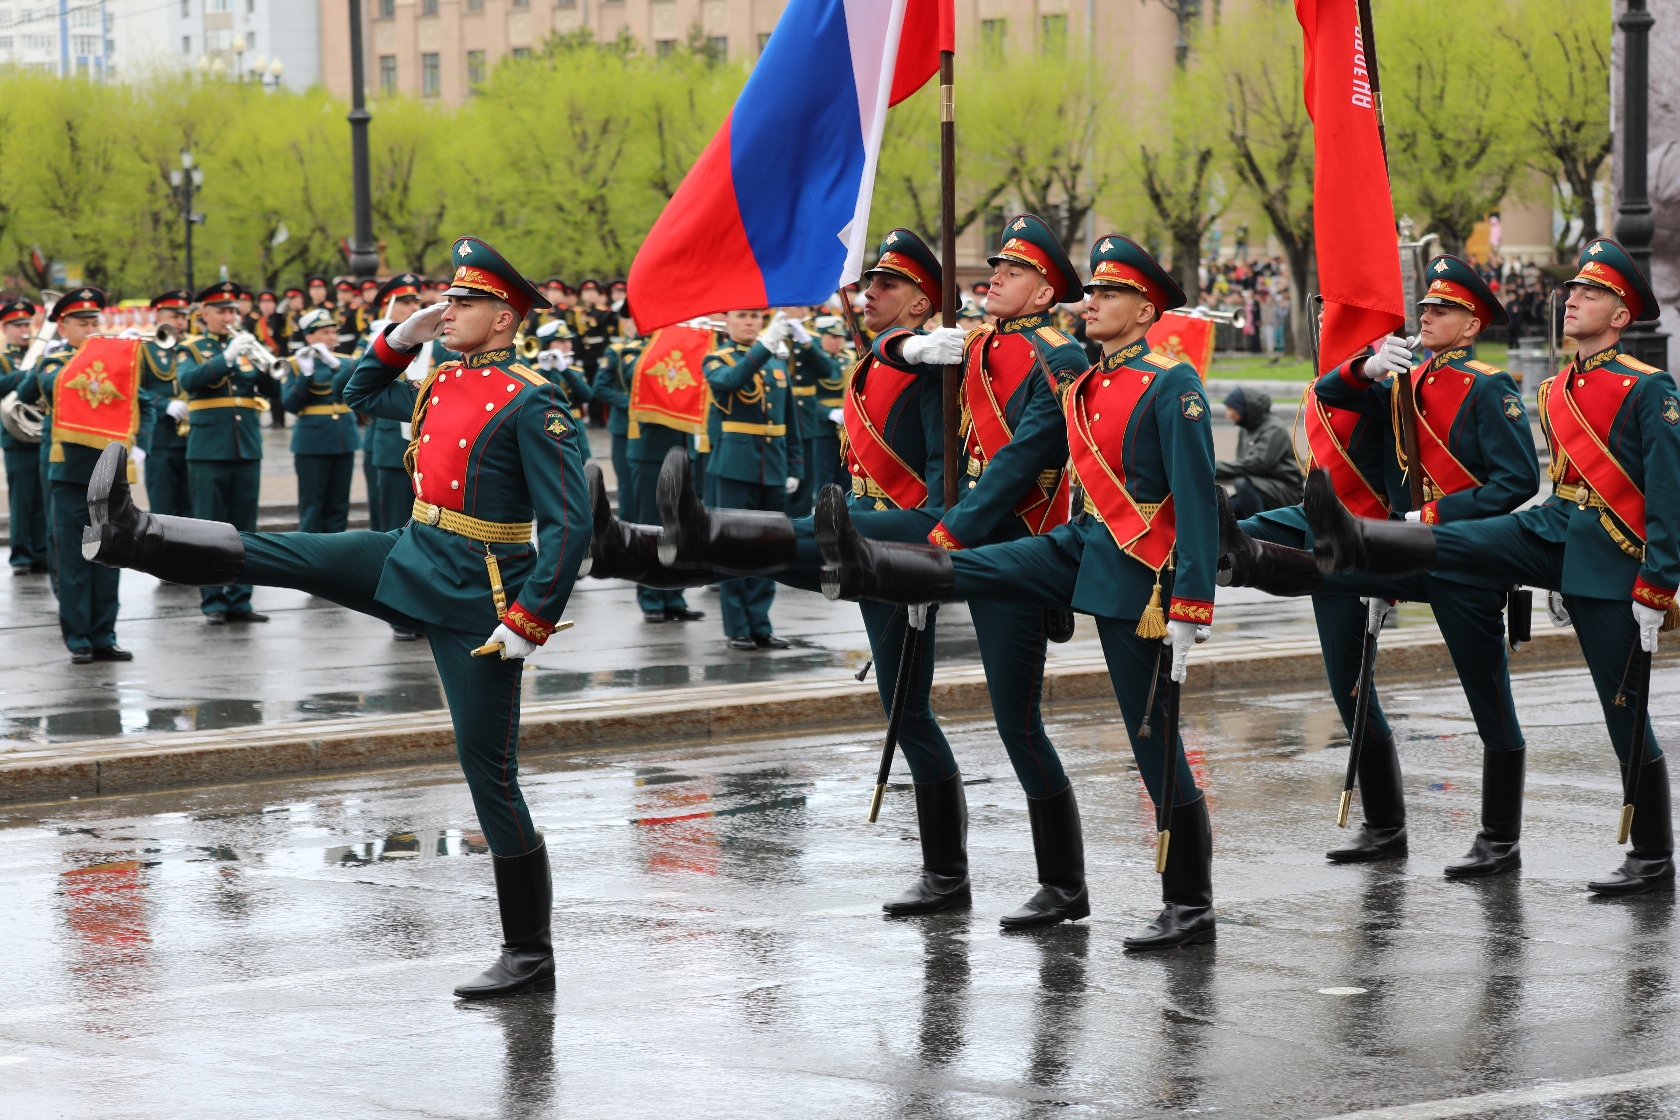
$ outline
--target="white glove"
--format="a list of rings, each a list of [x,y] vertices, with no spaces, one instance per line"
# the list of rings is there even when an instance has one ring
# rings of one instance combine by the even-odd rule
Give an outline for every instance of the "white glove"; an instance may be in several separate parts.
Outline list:
[[[566,351],[555,349],[541,351],[538,355],[538,367],[547,370],[562,371],[571,367],[571,355]]]
[[[129,458],[137,465],[143,464],[148,456],[144,448],[137,445],[130,449]]]
[[[1405,513],[1404,520],[1411,522],[1421,522],[1421,510],[1410,510]]]
[[[845,421],[845,414],[843,408],[835,408],[830,410],[827,417],[830,422],[838,426],[843,426]]]
[[[1406,339],[1391,334],[1374,344],[1375,353],[1365,361],[1360,374],[1365,380],[1373,382],[1379,381],[1391,374],[1410,371],[1412,363],[1412,354]]]
[[[321,360],[331,369],[336,371],[341,366],[341,360],[333,353],[328,345],[324,343],[317,343],[312,345],[311,349],[320,356]]]
[[[955,364],[962,361],[966,332],[959,328],[939,327],[925,335],[910,337],[901,344],[901,353],[903,361],[909,364],[945,365]]]
[[[789,476],[784,480],[785,491],[789,496],[796,492],[801,484],[801,479]]]
[[[117,337],[124,340],[130,340],[139,339],[143,337],[142,333],[138,327],[131,326],[118,333]]]
[[[1388,618],[1396,608],[1396,604],[1382,597],[1361,599],[1367,609],[1367,633],[1375,634],[1380,633]]]
[[[790,322],[785,316],[778,312],[758,336],[758,340],[768,349],[776,351],[778,347],[788,336],[790,332]]]
[[[539,648],[537,644],[516,633],[504,625],[499,625],[485,643],[489,645],[499,643],[503,646],[500,655],[503,660],[520,659],[528,658]]]
[[[165,409],[167,415],[172,419],[179,421],[187,419],[190,410],[186,400],[170,400]]]
[[[253,336],[242,332],[236,332],[231,336],[222,353],[225,360],[230,364],[234,362],[241,356],[250,352],[255,343]]]
[[[315,358],[312,350],[307,348],[298,352],[295,358],[297,368],[301,376],[306,380],[313,378]]]
[[[1650,607],[1637,602],[1631,604],[1635,622],[1639,629],[1640,648],[1646,653],[1653,654],[1657,651],[1659,631],[1667,613],[1662,609]]]
[[[1555,627],[1566,628],[1572,626],[1572,620],[1560,594],[1554,591],[1548,591],[1545,605],[1546,613]]]
[[[812,336],[802,322],[796,319],[789,319],[789,329],[793,339],[799,346],[808,346],[812,340]]]
[[[415,349],[424,343],[440,337],[443,332],[442,318],[448,307],[447,303],[440,302],[421,309],[391,330],[387,340],[393,348],[405,351]]]
[[[1170,676],[1172,680],[1181,684],[1186,680],[1188,657],[1192,646],[1208,640],[1211,632],[1210,628],[1188,621],[1172,620],[1167,623],[1167,633],[1164,642],[1174,650]]]

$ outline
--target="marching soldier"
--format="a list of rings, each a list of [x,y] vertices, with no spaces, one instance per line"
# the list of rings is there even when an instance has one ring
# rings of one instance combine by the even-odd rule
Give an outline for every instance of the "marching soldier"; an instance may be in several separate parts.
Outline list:
[[[267,397],[274,379],[251,360],[261,350],[253,335],[233,332],[238,319],[238,294],[243,290],[236,282],[222,281],[207,287],[196,295],[207,334],[185,341],[176,380],[188,397],[189,423],[187,454],[195,518],[230,522],[241,531],[255,532],[258,517],[263,439],[260,420],[269,407]],[[265,622],[269,619],[251,608],[252,584],[241,583],[202,587],[201,608],[209,623]]]
[[[367,331],[368,319],[364,312],[360,291],[356,284],[348,280],[339,280],[336,285],[338,326],[338,348],[348,353],[357,346]]]
[[[604,355],[591,386],[592,399],[608,407],[607,427],[611,443],[610,455],[617,486],[619,518],[626,521],[634,520],[634,489],[628,453],[630,388],[636,364],[643,350],[643,341],[634,334],[634,325],[630,323],[630,333],[613,341]]]
[[[10,564],[14,574],[40,574],[48,571],[48,542],[45,486],[41,466],[41,450],[37,443],[27,442],[8,429],[0,429],[0,446],[3,452],[7,480],[10,520]],[[36,307],[31,301],[19,298],[0,302],[0,331],[4,335],[0,353],[0,398],[20,390],[26,382],[34,380],[35,372],[18,368],[28,349]]]
[[[576,427],[556,388],[518,360],[512,346],[516,325],[539,296],[500,255],[477,238],[461,238],[451,249],[457,268],[447,302],[385,328],[351,375],[345,398],[357,409],[414,425],[412,520],[401,532],[242,534],[226,523],[155,517],[134,509],[121,478],[122,448],[108,448],[91,499],[96,524],[85,549],[102,563],[133,567],[166,578],[213,584],[238,580],[294,588],[426,633],[448,701],[461,763],[491,853],[502,928],[501,956],[486,972],[454,989],[464,999],[554,990],[550,861],[519,788],[517,747],[523,662],[561,626],[560,620],[590,539],[582,461],[575,449]],[[416,355],[442,330],[445,343],[467,357],[437,367],[418,385],[403,376]]]
[[[284,289],[284,304],[280,312],[281,323],[280,332],[284,337],[286,350],[275,352],[287,355],[293,354],[302,347],[302,340],[298,332],[298,319],[305,310],[305,291],[301,288],[294,286]]]
[[[187,462],[188,398],[176,375],[184,352],[192,296],[183,289],[163,292],[151,301],[156,326],[173,332],[174,337],[167,346],[154,339],[141,346],[142,390],[153,396],[157,417],[149,433],[144,469],[149,509],[154,512],[179,516],[191,514],[192,500]]]
[[[1619,338],[1632,323],[1658,320],[1661,310],[1637,266],[1616,241],[1599,237],[1583,248],[1565,312],[1565,334],[1576,341],[1576,355],[1564,372],[1542,384],[1538,401],[1551,455],[1552,494],[1543,504],[1501,516],[1452,517],[1458,493],[1443,498],[1412,521],[1375,521],[1353,517],[1339,503],[1321,471],[1309,477],[1306,502],[1321,567],[1397,578],[1427,571],[1463,573],[1502,585],[1532,585],[1559,593],[1577,632],[1624,775],[1631,764],[1640,767],[1631,833],[1634,846],[1618,869],[1587,886],[1596,894],[1619,895],[1672,889],[1674,874],[1668,771],[1647,718],[1644,758],[1631,759],[1635,709],[1622,699],[1636,651],[1655,652],[1659,630],[1674,624],[1674,591],[1680,584],[1680,404],[1673,377],[1624,353]]]
[[[42,358],[33,381],[20,390],[20,400],[46,402],[49,413],[60,421],[42,435],[49,448],[47,472],[51,547],[55,552],[56,588],[61,632],[74,664],[133,660],[133,654],[117,645],[116,627],[120,574],[85,560],[81,550],[82,531],[89,524],[88,483],[104,446],[113,440],[135,448],[135,459],[145,459],[135,442],[152,424],[154,415],[152,398],[141,392],[138,363],[125,370],[104,369],[97,365],[66,376],[66,369],[89,339],[97,335],[100,313],[108,305],[103,291],[87,286],[66,293],[50,312],[65,346]]]
[[[842,367],[829,346],[844,340],[838,323],[818,341],[798,319],[790,319],[793,370],[792,391],[799,405],[805,475],[790,498],[788,511],[791,518],[811,515],[815,495],[822,486],[840,481],[842,474],[838,425],[833,416],[842,411],[844,386]]]
[[[1142,933],[1123,942],[1129,950],[1158,949],[1215,939],[1211,883],[1211,833],[1206,804],[1181,749],[1168,754],[1173,738],[1162,672],[1182,683],[1191,644],[1204,638],[1212,620],[1218,532],[1209,409],[1193,366],[1152,353],[1145,332],[1161,313],[1185,302],[1175,282],[1145,251],[1127,239],[1113,234],[1093,246],[1087,333],[1103,345],[1103,358],[1066,389],[1065,439],[1085,498],[1082,513],[1046,533],[1020,534],[1000,543],[954,549],[865,539],[853,526],[837,487],[819,494],[815,533],[823,555],[825,593],[908,604],[956,598],[1016,602],[1038,609],[1073,609],[1094,615],[1137,765],[1153,799],[1161,802],[1169,757],[1174,763],[1176,795],[1162,884],[1164,908]],[[1069,786],[1060,797],[1029,800],[1042,881],[1062,887],[1059,919],[1088,914],[1076,811]],[[1002,349],[1021,310],[1012,304],[1016,281],[1000,268],[987,294],[999,328],[981,334],[970,346]],[[966,527],[963,503],[945,513],[942,527]],[[1004,253],[1028,230],[1009,223]],[[978,483],[1007,465],[1000,453]],[[1147,715],[1159,731],[1143,737],[1139,726]],[[1048,230],[1027,242],[1042,251]],[[1039,255],[1018,247],[1014,255],[1036,261]]]
[[[331,348],[338,331],[330,313],[314,309],[300,317],[299,326],[306,346],[294,356],[283,359],[284,379],[281,390],[285,409],[299,416],[290,441],[297,479],[299,532],[330,533],[347,531],[356,450],[360,447],[354,415],[343,400],[343,391],[354,365],[354,355],[335,354]]]
[[[592,398],[592,383],[577,364],[574,349],[576,341],[564,323],[557,319],[538,327],[535,334],[543,348],[538,354],[537,367],[541,373],[560,388],[570,407],[581,437],[580,450],[587,462],[592,451],[587,436],[587,407]]]
[[[626,436],[626,458],[629,468],[628,484],[632,495],[628,503],[630,513],[640,526],[658,526],[660,518],[656,492],[662,464],[674,450],[680,450],[683,462],[690,462],[690,435],[682,430],[644,419],[635,422],[635,434]],[[637,582],[637,600],[647,623],[700,621],[705,612],[689,609],[682,587],[703,586],[711,581],[704,578],[695,583],[638,578],[634,572],[623,575]],[[644,375],[639,361],[626,372],[625,379],[633,396],[634,378]],[[621,508],[625,503],[626,477],[620,476],[618,483]]]

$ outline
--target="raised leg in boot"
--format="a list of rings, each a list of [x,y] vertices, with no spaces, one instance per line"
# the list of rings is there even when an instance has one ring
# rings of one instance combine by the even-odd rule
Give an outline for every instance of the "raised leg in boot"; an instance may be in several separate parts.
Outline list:
[[[462,999],[481,999],[555,990],[555,974],[551,935],[552,889],[548,856],[545,843],[529,853],[515,856],[492,856],[503,940],[499,958],[479,976],[456,987],[453,994]]]
[[[906,916],[967,908],[971,902],[966,850],[967,810],[962,778],[959,772],[937,782],[918,782],[914,786],[922,856],[922,869],[919,878],[904,894],[883,904],[883,912],[893,916]]]
[[[1521,858],[1519,843],[1525,778],[1525,749],[1495,750],[1485,748],[1482,799],[1482,826],[1475,838],[1468,854],[1445,867],[1445,876],[1457,879],[1489,876],[1520,868]]]
[[[1310,472],[1305,487],[1305,511],[1315,539],[1315,553],[1320,570],[1326,574],[1354,570],[1381,576],[1403,576],[1429,570],[1436,559],[1436,544],[1432,527],[1415,522],[1375,520],[1353,516],[1339,501],[1327,471],[1320,469]]]
[[[592,527],[589,573],[597,578],[618,578],[630,580],[642,586],[663,589],[679,589],[704,585],[714,581],[717,576],[707,571],[670,569],[658,561],[659,528],[625,522],[616,516],[607,497],[602,470],[595,462],[587,462],[584,467],[592,511]]]
[[[148,513],[133,504],[127,477],[127,449],[122,443],[110,443],[101,454],[87,486],[89,525],[84,529],[81,546],[84,559],[108,566],[142,571],[173,584],[219,586],[235,582],[245,569],[245,549],[237,529],[229,523]]]
[[[1162,878],[1163,909],[1140,933],[1123,941],[1124,949],[1136,951],[1154,950],[1211,942],[1216,939],[1216,920],[1212,902],[1211,875],[1211,826],[1205,794],[1191,802],[1178,805],[1173,810],[1166,866]]]
[[[871,540],[862,536],[852,524],[842,488],[829,483],[817,494],[814,533],[822,559],[821,585],[824,595],[831,599],[870,599],[882,602],[912,605],[940,601],[950,594],[955,580],[949,553],[937,546]]]
[[[1404,857],[1407,853],[1407,838],[1401,772],[1394,738],[1390,735],[1380,739],[1368,739],[1362,748],[1358,764],[1357,782],[1364,819],[1358,831],[1349,843],[1325,853],[1332,862],[1363,862]]]
[[[1323,586],[1323,576],[1311,552],[1255,538],[1244,532],[1229,505],[1227,497],[1222,487],[1216,487],[1220,534],[1220,556],[1216,579],[1220,586],[1254,587],[1273,595],[1294,596],[1313,593]]]
[[[710,569],[740,576],[769,575],[795,562],[796,538],[792,523],[785,513],[765,510],[716,509],[705,506],[693,486],[692,465],[684,448],[673,448],[667,455],[657,479],[656,498],[662,524],[659,540],[659,561],[667,567],[678,569]]]
[[[1019,930],[1054,925],[1064,921],[1075,921],[1088,916],[1090,911],[1085,875],[1082,829],[1075,795],[1070,783],[1061,793],[1042,798],[1028,798],[1028,809],[1040,888],[1025,904],[1000,918],[1000,926],[1006,930]]]
[[[1621,866],[1604,878],[1588,883],[1589,890],[1600,895],[1627,895],[1673,890],[1675,877],[1669,777],[1664,755],[1644,764],[1635,796],[1634,815],[1630,831],[1631,846]]]

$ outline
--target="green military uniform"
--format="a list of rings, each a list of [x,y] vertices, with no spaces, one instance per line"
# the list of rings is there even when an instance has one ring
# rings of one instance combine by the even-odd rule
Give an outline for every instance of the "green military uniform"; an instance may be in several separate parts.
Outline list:
[[[315,352],[304,352],[284,360],[285,377],[281,392],[284,409],[298,417],[291,439],[291,450],[298,483],[298,526],[300,532],[321,533],[347,531],[355,457],[359,444],[355,417],[343,399],[343,390],[355,365],[354,355],[338,355],[339,365],[335,370]],[[311,320],[307,314],[302,322],[307,335]],[[331,326],[331,319],[323,316],[320,325]]]
[[[820,338],[796,338],[789,341],[793,349],[792,391],[799,406],[805,476],[789,499],[788,514],[796,518],[811,515],[816,493],[825,485],[843,482],[839,428],[829,415],[844,405],[844,370],[840,361],[821,347]]]
[[[41,449],[37,444],[25,442],[8,430],[0,429],[0,448],[3,452],[8,487],[10,547],[10,564],[14,572],[45,572],[48,567],[47,503],[41,466]],[[34,378],[34,372],[18,369],[28,347],[7,344],[0,351],[0,398],[17,391]],[[17,299],[0,302],[0,324],[32,319],[36,308],[27,300]]]
[[[591,456],[591,450],[587,436],[588,418],[588,405],[592,398],[592,374],[587,374],[581,369],[575,352],[567,353],[551,345],[554,341],[573,337],[564,323],[556,320],[538,326],[535,333],[539,343],[544,349],[539,353],[536,367],[541,374],[562,390],[582,437],[580,450],[586,460]]]
[[[187,452],[195,518],[230,522],[242,531],[255,531],[258,516],[263,439],[261,421],[274,380],[242,357],[231,361],[224,354],[230,338],[207,335],[186,340],[177,373],[177,384],[188,394],[189,428]],[[204,588],[201,593],[201,611],[213,621],[260,620],[251,607],[251,584]],[[198,293],[199,304],[234,304],[243,289],[225,280]]]
[[[154,512],[182,516],[191,515],[192,501],[187,454],[188,437],[185,432],[190,423],[190,411],[180,417],[169,415],[171,406],[178,413],[187,408],[187,395],[178,382],[178,367],[185,349],[179,336],[171,347],[162,347],[153,342],[146,342],[141,353],[143,368],[142,389],[153,396],[157,416],[149,434],[144,472],[149,510]],[[185,313],[191,308],[191,295],[182,289],[162,293],[151,301],[152,310],[175,310]]]
[[[634,488],[631,481],[632,474],[628,454],[630,389],[636,363],[643,350],[642,340],[633,337],[613,341],[603,356],[591,386],[591,398],[608,406],[607,427],[611,443],[611,459],[617,484],[619,518],[633,520]]]
[[[799,421],[785,359],[775,358],[762,342],[741,344],[724,336],[706,358],[702,368],[711,393],[707,425],[712,435],[706,478],[718,508],[784,512],[787,498],[786,480],[803,476],[803,460]],[[750,642],[760,647],[775,644],[769,612],[775,593],[774,581],[758,575],[725,580],[718,587],[726,637],[738,646]]]

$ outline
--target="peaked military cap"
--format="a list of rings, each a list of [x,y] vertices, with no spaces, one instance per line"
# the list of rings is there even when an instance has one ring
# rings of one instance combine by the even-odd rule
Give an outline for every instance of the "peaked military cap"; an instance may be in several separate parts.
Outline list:
[[[1610,290],[1622,298],[1632,314],[1634,321],[1649,322],[1660,319],[1661,310],[1645,276],[1620,244],[1609,238],[1598,238],[1585,245],[1580,255],[1577,274],[1567,285],[1588,284]]]
[[[32,302],[23,298],[18,298],[0,302],[0,324],[11,322],[21,319],[29,319],[34,315],[36,308]]]
[[[1123,235],[1111,234],[1098,239],[1091,251],[1091,280],[1084,286],[1086,291],[1096,288],[1130,288],[1140,292],[1162,313],[1186,304],[1186,297],[1179,285],[1145,249]]]
[[[599,291],[601,286],[598,281],[591,279],[584,279],[580,284],[578,288],[579,294],[587,290],[594,290]]]
[[[305,335],[320,328],[332,326],[336,328],[336,321],[332,312],[324,308],[313,308],[299,315],[298,328]]]
[[[556,318],[538,326],[535,336],[544,341],[545,346],[548,341],[556,339],[572,339],[577,337],[563,319]]]
[[[377,291],[381,286],[380,282],[375,278],[370,277],[361,280],[359,286],[362,291],[366,291],[370,287]]]
[[[936,313],[942,307],[942,270],[937,257],[916,233],[906,228],[895,228],[886,234],[879,245],[879,259],[874,267],[863,273],[862,278],[866,280],[878,273],[895,275],[911,280],[932,302],[932,308]]]
[[[284,296],[288,298],[294,295],[302,297],[305,293],[303,289],[292,285],[284,290]]]
[[[235,281],[220,281],[201,290],[196,297],[199,304],[206,306],[236,303],[242,296],[248,298],[248,292]]]
[[[273,290],[265,289],[257,293],[257,300],[265,298],[272,300],[277,299],[276,294]]]
[[[318,275],[312,275],[307,278],[306,285],[310,287],[318,285],[325,287],[330,287],[328,280],[324,276]]]
[[[341,291],[355,292],[359,290],[357,286],[351,279],[339,279],[334,286],[336,290]]]
[[[375,310],[383,310],[389,301],[398,298],[418,298],[426,281],[413,272],[406,272],[391,277],[380,287],[374,300]]]
[[[1448,253],[1432,258],[1425,269],[1429,285],[1423,297],[1418,300],[1419,305],[1457,306],[1469,310],[1486,326],[1506,326],[1510,321],[1503,306],[1471,264]]]
[[[448,296],[493,296],[509,304],[521,319],[533,308],[548,309],[552,304],[496,251],[480,239],[471,236],[458,239],[453,245],[451,259],[456,265],[452,284],[444,294]]]
[[[161,293],[150,301],[150,307],[155,310],[160,309],[185,310],[190,308],[192,300],[190,293],[183,289],[173,289]]]
[[[1055,302],[1066,302],[1080,290],[1078,274],[1058,239],[1043,220],[1032,214],[1023,214],[1013,218],[1005,225],[999,252],[987,259],[994,267],[1000,261],[1010,261],[1035,268],[1055,290]]]
[[[89,286],[74,289],[66,293],[54,306],[46,318],[55,322],[66,316],[95,315],[107,307],[106,296],[101,289]]]
[[[818,334],[845,337],[847,331],[845,323],[840,315],[830,314],[818,315],[812,322]]]

